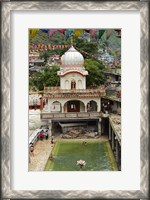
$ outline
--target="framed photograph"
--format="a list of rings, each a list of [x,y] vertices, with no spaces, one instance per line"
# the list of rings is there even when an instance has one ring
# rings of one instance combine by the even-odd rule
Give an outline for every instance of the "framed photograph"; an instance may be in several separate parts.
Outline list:
[[[121,29],[42,29],[29,29],[29,150],[29,171],[94,171],[121,171]]]
[[[149,45],[149,1],[116,1],[111,2],[91,1],[49,1],[45,2],[37,1],[30,2],[26,1],[2,1],[2,23],[1,27],[2,65],[1,75],[2,85],[2,111],[1,132],[2,150],[1,165],[2,199],[32,198],[41,199],[65,199],[69,198],[76,199],[102,199],[106,198],[113,199],[147,199],[149,195],[149,114]]]

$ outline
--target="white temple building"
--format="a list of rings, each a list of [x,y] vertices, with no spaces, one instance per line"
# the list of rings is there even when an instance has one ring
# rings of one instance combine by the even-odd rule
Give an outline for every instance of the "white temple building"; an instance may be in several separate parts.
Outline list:
[[[101,97],[105,97],[106,93],[105,94],[105,89],[102,85],[94,89],[86,89],[86,76],[88,75],[88,71],[85,70],[84,63],[84,59],[81,53],[79,52],[72,46],[61,58],[61,63],[60,70],[57,74],[60,78],[60,87],[44,87],[44,98],[48,98],[47,112],[41,112],[41,120],[48,120],[51,128],[52,122],[67,123],[70,121],[74,122],[77,121],[76,125],[82,121],[86,122],[95,119],[97,124],[97,132],[101,133],[100,128],[100,124],[101,118],[100,120],[101,104]]]

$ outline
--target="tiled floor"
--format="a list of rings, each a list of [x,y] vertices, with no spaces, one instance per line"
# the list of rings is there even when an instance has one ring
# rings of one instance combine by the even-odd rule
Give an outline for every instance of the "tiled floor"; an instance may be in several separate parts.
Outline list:
[[[30,156],[29,171],[43,171],[46,163],[50,154],[50,153],[52,149],[53,144],[51,144],[51,140],[50,139],[46,140],[45,139],[42,141],[38,141],[35,146],[34,149],[34,156]]]

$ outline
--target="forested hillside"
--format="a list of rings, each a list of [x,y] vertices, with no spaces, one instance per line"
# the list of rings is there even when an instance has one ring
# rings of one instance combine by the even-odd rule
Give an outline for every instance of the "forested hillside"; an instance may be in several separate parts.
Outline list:
[[[87,50],[89,53],[88,48],[89,50],[90,48],[93,52],[94,49],[94,53],[100,49],[107,48],[110,54],[114,56],[120,54],[121,48],[121,37],[118,37],[118,36],[114,30],[111,30],[111,32],[105,31],[101,37],[100,39],[98,34],[96,34],[93,36],[85,32],[81,35],[78,37],[72,37],[73,43],[74,46],[80,48],[81,50]],[[48,33],[41,31],[43,30],[39,30],[34,38],[29,37],[29,41],[30,45],[31,46],[35,44],[38,45],[38,44],[49,45],[47,44],[54,45],[67,45],[71,44],[71,37],[66,37],[66,35],[60,32],[57,32],[55,33],[51,36],[50,37]],[[92,50],[91,47],[89,48],[88,47],[88,45],[92,43]],[[85,48],[86,45],[86,49]]]

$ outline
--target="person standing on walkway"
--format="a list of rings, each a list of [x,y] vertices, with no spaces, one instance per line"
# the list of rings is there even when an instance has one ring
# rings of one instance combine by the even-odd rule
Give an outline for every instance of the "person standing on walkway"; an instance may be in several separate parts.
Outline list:
[[[47,135],[45,136],[47,141],[48,137],[48,131],[47,129],[45,134]]]
[[[31,144],[30,149],[30,155],[33,156],[34,156],[34,146],[35,145]]]
[[[54,158],[52,154],[52,152],[49,157],[50,160],[53,160]]]
[[[39,137],[40,135],[40,139],[42,142],[43,138],[43,132],[41,130]]]
[[[51,140],[51,144],[54,144],[54,137],[52,135]]]

